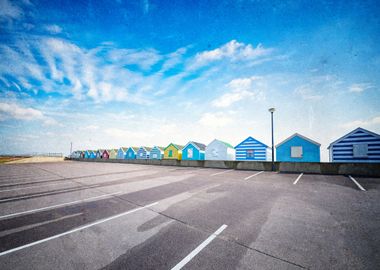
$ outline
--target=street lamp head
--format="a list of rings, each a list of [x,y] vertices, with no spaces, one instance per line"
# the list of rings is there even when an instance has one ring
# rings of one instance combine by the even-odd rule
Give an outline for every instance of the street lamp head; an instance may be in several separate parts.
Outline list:
[[[275,108],[270,108],[268,111],[272,113],[275,111]]]

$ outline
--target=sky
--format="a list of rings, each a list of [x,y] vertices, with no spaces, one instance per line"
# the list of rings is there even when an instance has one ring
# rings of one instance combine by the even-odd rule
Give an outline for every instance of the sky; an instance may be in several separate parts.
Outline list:
[[[185,145],[189,140],[207,144],[216,138],[236,145],[249,136],[271,146],[270,107],[274,107],[274,138],[276,144],[297,132],[320,143],[322,161],[328,161],[328,144],[359,126],[380,134],[380,6],[374,1],[300,1],[296,0],[176,1],[152,0],[66,1],[0,0],[0,154],[19,154],[35,152],[56,152],[69,153],[71,141],[75,150],[114,148],[125,146],[165,146],[172,142]]]

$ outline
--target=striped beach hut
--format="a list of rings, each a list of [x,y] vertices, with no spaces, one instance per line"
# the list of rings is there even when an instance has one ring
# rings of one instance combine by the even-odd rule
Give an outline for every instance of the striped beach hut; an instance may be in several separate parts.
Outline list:
[[[270,155],[271,154],[270,149],[267,145],[257,140],[250,136],[236,146],[235,147],[235,159],[241,161],[266,161]]]
[[[150,147],[141,146],[138,150],[137,152],[136,159],[149,159],[150,153],[150,152],[152,148]]]
[[[150,153],[150,157],[148,158],[153,159],[162,159],[164,155],[164,147],[155,146],[151,149]]]
[[[328,146],[329,152],[330,162],[351,162],[374,163],[380,163],[380,135],[375,133],[359,127],[347,134],[333,142]]]
[[[213,141],[206,146],[205,155],[205,159],[208,160],[234,160],[235,152],[234,148],[231,144],[224,142],[220,140],[214,139]]]
[[[183,146],[181,145],[179,145],[171,143],[164,149],[164,159],[174,159],[181,160],[182,158],[182,152]]]
[[[127,154],[128,147],[120,147],[117,152],[117,159],[125,159],[126,157],[126,152]]]
[[[190,142],[186,144],[182,151],[182,160],[204,160],[205,158],[205,151],[206,145],[201,143],[190,141]]]
[[[284,162],[320,162],[320,144],[300,134],[296,133],[276,145],[276,160]]]
[[[126,159],[136,159],[137,153],[139,149],[139,147],[129,147],[126,153],[125,158]]]

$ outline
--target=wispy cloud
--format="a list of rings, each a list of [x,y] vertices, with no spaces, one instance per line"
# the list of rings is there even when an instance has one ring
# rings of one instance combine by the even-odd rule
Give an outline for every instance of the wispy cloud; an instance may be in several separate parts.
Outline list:
[[[209,112],[202,115],[198,122],[201,125],[208,128],[219,128],[224,127],[228,125],[233,122],[233,118],[229,115],[227,113],[221,112],[216,112],[210,113]]]
[[[297,95],[301,96],[302,99],[307,100],[317,101],[322,99],[323,97],[323,95],[319,94],[317,90],[314,89],[311,85],[307,84],[306,85],[302,85],[296,88],[294,92]]]
[[[58,34],[62,32],[62,28],[59,26],[55,24],[51,25],[47,25],[44,27],[46,31],[47,31],[52,34]]]
[[[22,15],[22,10],[16,5],[15,4],[8,0],[0,0],[0,20],[5,19],[17,19],[21,17]]]
[[[213,50],[205,51],[198,53],[189,65],[189,69],[196,69],[209,64],[213,62],[219,61],[224,59],[228,59],[229,61],[234,62],[240,61],[247,62],[255,60],[262,57],[267,56],[274,50],[270,48],[264,48],[260,43],[255,49],[251,44],[247,44],[237,42],[236,40],[233,40],[220,47]]]
[[[345,128],[349,128],[366,127],[370,127],[379,126],[380,124],[380,116],[378,116],[365,120],[356,120],[342,124],[341,127]]]
[[[22,107],[15,103],[11,104],[4,103],[0,103],[0,119],[3,118],[11,118],[21,120],[33,120],[45,118],[42,112],[38,110],[31,108],[26,108]]]
[[[368,89],[373,88],[373,85],[369,83],[356,83],[349,86],[349,92],[360,93]]]
[[[235,79],[231,81],[226,85],[228,92],[224,94],[220,97],[216,99],[212,102],[212,106],[221,108],[225,108],[230,106],[235,103],[241,100],[261,96],[261,92],[259,88],[254,85],[254,82],[260,80],[260,77],[252,76],[254,77]]]

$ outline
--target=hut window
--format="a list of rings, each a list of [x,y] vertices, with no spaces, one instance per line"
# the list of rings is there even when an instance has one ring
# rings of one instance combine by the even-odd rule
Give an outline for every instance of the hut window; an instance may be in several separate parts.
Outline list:
[[[193,158],[193,149],[191,148],[190,147],[187,151],[188,158]]]
[[[157,154],[153,154],[153,158],[157,158]]]
[[[252,150],[247,150],[246,153],[246,157],[249,158],[254,158],[254,150],[250,149]]]
[[[143,153],[140,153],[140,157],[143,157]]]
[[[368,157],[368,144],[354,144],[353,147],[353,156],[357,158],[363,158]]]
[[[303,154],[303,151],[302,146],[292,146],[291,149],[291,157],[294,158],[302,158]]]
[[[173,157],[173,150],[169,150],[168,156],[171,157]]]

